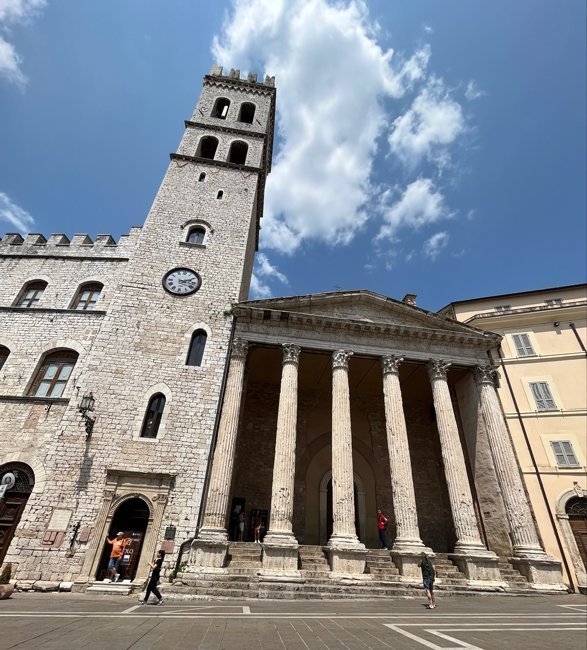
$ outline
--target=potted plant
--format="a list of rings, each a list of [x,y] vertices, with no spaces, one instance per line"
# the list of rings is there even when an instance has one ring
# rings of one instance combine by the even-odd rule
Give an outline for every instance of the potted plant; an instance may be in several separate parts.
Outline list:
[[[14,590],[14,585],[10,583],[11,572],[12,570],[12,565],[8,562],[0,574],[0,600],[10,598]]]

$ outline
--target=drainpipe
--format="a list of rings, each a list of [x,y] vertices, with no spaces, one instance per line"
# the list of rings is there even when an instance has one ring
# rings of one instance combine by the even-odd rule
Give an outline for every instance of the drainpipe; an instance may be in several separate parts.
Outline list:
[[[586,354],[587,356],[587,351],[584,344],[577,331],[574,323],[570,322],[572,323],[569,323],[569,326],[572,330],[584,354]]]
[[[213,457],[213,453],[215,449],[219,426],[221,411],[225,393],[231,351],[236,329],[237,317],[233,315],[233,317],[226,358],[222,379],[215,420],[207,463],[205,478],[197,521],[196,530],[193,536],[184,541],[180,546],[174,570],[174,575],[176,575],[186,548],[189,545],[197,538],[201,526],[211,475],[211,470]]]
[[[551,511],[546,492],[544,486],[530,442],[528,434],[513,389],[504,361],[500,345],[497,350],[500,359],[501,367],[503,371],[519,422],[526,444],[546,508],[555,536],[565,570],[567,574],[572,591],[576,591],[571,572],[566,557],[555,520]]]

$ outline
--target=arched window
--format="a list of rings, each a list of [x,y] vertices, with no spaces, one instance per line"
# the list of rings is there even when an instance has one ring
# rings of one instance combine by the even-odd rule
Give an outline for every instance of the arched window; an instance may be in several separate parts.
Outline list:
[[[21,291],[15,306],[27,308],[32,308],[36,307],[43,294],[48,282],[43,281],[33,281],[26,284]]]
[[[50,353],[46,355],[41,366],[38,371],[28,392],[29,396],[44,397],[61,397],[69,379],[78,357],[78,353],[73,350],[66,349]]]
[[[226,118],[230,104],[229,100],[225,98],[218,98],[215,103],[212,113],[212,117],[223,119],[227,119]]]
[[[1,370],[10,354],[10,350],[5,346],[0,345],[0,370]]]
[[[195,366],[201,366],[205,347],[207,339],[207,333],[201,329],[197,329],[192,335],[187,357],[186,361],[186,365]]]
[[[186,241],[191,244],[203,244],[204,242],[206,231],[204,227],[200,226],[195,226],[190,229]]]
[[[87,283],[80,286],[72,304],[70,308],[77,310],[85,310],[89,311],[94,309],[96,303],[101,294],[103,287],[102,283]]]
[[[205,172],[201,172],[198,179],[198,182],[202,182],[204,181],[206,177],[206,173]]]
[[[256,108],[254,104],[246,102],[246,103],[241,104],[239,114],[238,121],[250,124],[252,124],[254,117]]]
[[[210,159],[214,159],[218,145],[218,139],[212,136],[205,136],[201,138],[199,145],[198,150],[196,155],[203,158]]]
[[[248,146],[245,142],[239,141],[233,141],[230,147],[228,159],[229,162],[241,165],[244,165],[246,161]]]
[[[224,194],[223,191],[224,190],[219,190],[217,194],[217,199],[222,199]]]
[[[156,438],[159,429],[166,400],[165,395],[158,393],[151,397],[147,409],[143,423],[140,436],[148,438]]]

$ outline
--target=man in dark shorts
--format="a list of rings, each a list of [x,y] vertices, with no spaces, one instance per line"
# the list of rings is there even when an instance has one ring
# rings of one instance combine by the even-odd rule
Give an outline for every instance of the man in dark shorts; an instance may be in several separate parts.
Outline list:
[[[433,588],[435,577],[435,569],[432,563],[425,553],[422,553],[422,558],[418,565],[421,569],[424,589],[425,589],[428,600],[427,608],[432,609],[436,607]]]
[[[111,540],[107,538],[106,540],[112,547],[109,560],[108,569],[108,576],[111,580],[115,580],[124,552],[124,550],[129,540],[124,537],[124,532],[120,531],[115,538]]]

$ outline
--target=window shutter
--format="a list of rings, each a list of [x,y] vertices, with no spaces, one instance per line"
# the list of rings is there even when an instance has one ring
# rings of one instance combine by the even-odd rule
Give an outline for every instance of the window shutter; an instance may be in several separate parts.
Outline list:
[[[556,409],[556,405],[551,393],[547,382],[534,382],[530,384],[536,404],[538,410],[547,410]]]
[[[520,334],[514,334],[513,337],[514,342],[518,356],[530,356],[534,355],[534,351],[531,344],[529,336],[527,333],[522,333]]]

